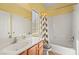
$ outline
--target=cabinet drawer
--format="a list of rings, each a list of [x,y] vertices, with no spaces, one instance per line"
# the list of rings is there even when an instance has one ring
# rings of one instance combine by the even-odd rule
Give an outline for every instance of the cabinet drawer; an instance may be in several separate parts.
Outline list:
[[[43,46],[43,41],[42,41],[40,42],[39,43],[39,47]]]

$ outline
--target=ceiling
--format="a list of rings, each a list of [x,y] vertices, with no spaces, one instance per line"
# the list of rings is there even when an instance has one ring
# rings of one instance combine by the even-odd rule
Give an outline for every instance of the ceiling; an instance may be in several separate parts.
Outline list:
[[[28,18],[31,19],[32,14],[31,16],[32,10],[34,10],[38,12],[38,13],[42,15],[42,14],[47,13],[48,16],[53,16],[65,13],[71,12],[73,9],[73,7],[74,3],[15,3],[17,4],[13,3],[5,3],[7,4],[3,3],[0,3],[0,10],[4,10],[12,13],[17,13],[17,14]]]
[[[70,12],[73,10],[73,5],[76,3],[18,3],[20,4],[15,4],[18,6],[22,8],[31,12],[33,11],[31,10],[34,10],[41,14],[41,13],[44,14],[45,13],[49,16],[53,16],[65,13]]]
[[[18,6],[30,11],[31,13],[32,9],[35,10],[42,12],[52,11],[53,10],[54,11],[56,9],[60,9],[60,8],[69,6],[75,4],[73,3],[18,3],[20,4],[15,4]]]
[[[44,3],[43,5],[47,8],[50,6],[54,6],[58,4],[56,3]]]

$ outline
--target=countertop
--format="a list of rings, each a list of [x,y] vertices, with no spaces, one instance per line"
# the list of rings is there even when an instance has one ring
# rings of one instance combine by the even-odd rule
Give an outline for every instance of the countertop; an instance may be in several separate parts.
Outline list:
[[[16,51],[5,51],[4,49],[8,48],[7,47],[3,48],[1,52],[0,50],[0,54],[3,55],[17,55],[30,48],[41,41],[42,41],[42,39],[35,37],[33,37],[30,44],[23,47],[24,48],[19,49]]]

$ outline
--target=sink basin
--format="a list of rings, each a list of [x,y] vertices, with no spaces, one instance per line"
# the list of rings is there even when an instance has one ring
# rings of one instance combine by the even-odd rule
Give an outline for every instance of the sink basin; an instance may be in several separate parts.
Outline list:
[[[26,46],[27,46],[31,43],[28,41],[21,41],[21,42],[13,44],[12,44],[9,46],[3,49],[5,51],[10,51],[8,52],[12,51],[10,52],[14,51],[14,52],[19,50],[25,47]]]

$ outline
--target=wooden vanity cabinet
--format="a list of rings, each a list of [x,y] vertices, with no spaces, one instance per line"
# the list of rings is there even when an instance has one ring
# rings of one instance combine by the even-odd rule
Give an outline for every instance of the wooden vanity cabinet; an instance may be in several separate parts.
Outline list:
[[[38,44],[36,44],[36,45],[32,47],[29,49],[28,50],[28,55],[38,55]]]
[[[40,41],[40,42],[36,44],[30,48],[23,52],[18,55],[43,55],[43,41]]]

